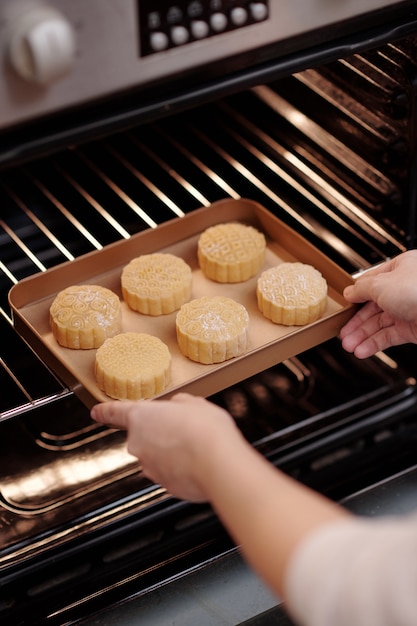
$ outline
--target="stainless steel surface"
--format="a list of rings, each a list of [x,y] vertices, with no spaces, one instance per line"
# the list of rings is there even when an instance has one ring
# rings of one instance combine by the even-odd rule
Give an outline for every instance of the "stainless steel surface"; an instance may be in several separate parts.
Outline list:
[[[139,623],[144,626],[166,626],[170,625],[193,626],[232,626],[237,625],[277,605],[277,599],[253,571],[247,565],[236,550],[209,564],[208,563],[185,576],[169,582],[142,598],[132,599],[102,614],[95,615],[79,622],[89,626],[128,626]]]
[[[0,0],[0,34],[2,65],[0,76],[0,129],[20,122],[129,89],[144,86],[157,80],[180,77],[183,72],[276,43],[381,8],[402,4],[391,0],[351,0],[330,3],[323,0],[312,0],[307,4],[302,0],[289,0],[253,2],[244,1],[231,3],[224,1],[217,4],[220,8],[214,12],[207,0],[199,0],[204,9],[203,21],[209,21],[209,14],[223,14],[231,21],[231,11],[240,10],[249,15],[258,13],[258,7],[264,3],[267,17],[248,24],[236,20],[231,30],[188,41],[150,55],[141,55],[141,39],[155,33],[139,22],[140,17],[152,21],[149,15],[159,15],[162,20],[177,5],[164,1],[149,3],[132,0],[74,0],[69,3],[64,0]],[[188,14],[192,2],[184,3],[183,13],[170,29],[190,28]]]

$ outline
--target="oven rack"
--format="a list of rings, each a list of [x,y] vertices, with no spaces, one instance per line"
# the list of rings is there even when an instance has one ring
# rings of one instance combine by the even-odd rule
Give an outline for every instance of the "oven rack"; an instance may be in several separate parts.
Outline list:
[[[211,104],[98,140],[72,146],[51,155],[0,172],[0,305],[2,330],[10,349],[3,352],[0,373],[9,392],[0,405],[0,419],[8,419],[39,403],[52,402],[71,393],[26,346],[13,349],[18,341],[12,328],[6,293],[18,280],[141,231],[221,199],[245,197],[258,201],[308,238],[351,274],[405,250],[407,243],[407,166],[415,151],[415,137],[407,131],[414,116],[412,86],[415,73],[415,40],[410,40],[383,47],[377,53],[358,55],[316,70],[308,70],[270,85],[263,85]],[[353,74],[362,85],[373,84],[373,97],[368,109],[349,89]],[[387,73],[387,66],[395,69],[392,80],[375,87],[374,72]],[[15,356],[21,349],[26,355],[24,368],[17,364]],[[406,70],[400,68],[398,57],[407,57]],[[37,371],[36,384],[31,380],[30,371]]]

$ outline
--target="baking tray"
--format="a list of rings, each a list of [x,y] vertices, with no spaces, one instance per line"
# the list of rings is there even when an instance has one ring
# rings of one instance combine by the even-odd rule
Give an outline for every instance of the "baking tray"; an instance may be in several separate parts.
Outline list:
[[[353,282],[352,277],[304,238],[256,202],[246,199],[225,199],[164,223],[154,229],[149,229],[117,242],[22,280],[10,289],[9,300],[15,328],[46,363],[82,401],[89,409],[95,402],[110,400],[97,386],[94,377],[94,362],[96,350],[73,350],[59,346],[52,334],[49,325],[49,308],[57,293],[68,285],[87,283],[98,284],[113,290],[122,300],[120,278],[123,267],[134,257],[153,252],[168,252],[180,256],[191,266],[193,274],[192,298],[216,295],[231,297],[246,307],[250,318],[250,343],[248,351],[243,355],[220,364],[206,365],[193,362],[181,354],[176,341],[175,322],[176,312],[158,317],[148,316],[132,311],[122,302],[123,331],[132,330],[156,335],[169,346],[172,357],[172,379],[168,388],[156,397],[168,397],[181,390],[207,397],[254,374],[337,335],[341,327],[353,314],[355,307],[345,301],[342,295],[344,287]],[[258,275],[240,284],[219,284],[205,278],[198,266],[197,257],[197,240],[202,231],[216,223],[238,221],[253,225],[265,234],[267,241],[266,258],[262,271],[283,261],[299,261],[311,264],[319,270],[327,280],[329,289],[326,311],[319,320],[309,325],[288,327],[275,324],[265,318],[258,309],[256,298],[256,283]]]

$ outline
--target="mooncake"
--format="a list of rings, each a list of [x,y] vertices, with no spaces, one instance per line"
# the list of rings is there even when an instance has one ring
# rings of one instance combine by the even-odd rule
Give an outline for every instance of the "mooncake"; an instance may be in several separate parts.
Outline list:
[[[216,224],[202,232],[198,241],[197,253],[199,265],[204,275],[211,280],[221,283],[236,283],[245,281],[255,275],[262,267],[265,258],[266,240],[264,234],[252,226],[237,222]]]
[[[326,307],[328,286],[326,280],[318,270],[310,265],[299,262],[286,262],[264,271],[258,278],[256,292],[258,307],[264,316],[276,324],[291,325],[305,325],[316,321],[324,312]]]
[[[61,346],[74,349],[91,349],[100,347],[106,339],[121,332],[121,305],[119,297],[111,290],[101,286],[85,284],[86,285],[73,285],[64,289],[57,294],[50,308],[50,326],[54,337]]]
[[[164,391],[170,382],[171,370],[171,355],[167,346],[158,337],[145,333],[125,332],[106,340],[96,353],[94,368],[95,377],[98,387],[111,398],[123,400],[137,400],[152,397]]]
[[[241,355],[246,352],[248,345],[249,316],[245,307],[232,299],[220,296],[209,297],[205,296],[192,300],[181,307],[176,316],[176,329],[178,345],[182,354],[192,360],[204,364],[219,363]]]
[[[192,281],[192,272],[190,266],[180,257],[167,253],[153,253],[140,256],[131,260],[122,270],[121,281],[122,297],[131,309],[140,313],[155,316],[168,314],[180,308],[182,304],[188,301],[191,295]]]

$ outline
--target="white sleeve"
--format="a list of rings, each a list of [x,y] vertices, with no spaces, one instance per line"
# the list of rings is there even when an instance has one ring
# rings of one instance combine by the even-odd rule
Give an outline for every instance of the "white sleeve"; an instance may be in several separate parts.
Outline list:
[[[292,558],[285,579],[286,602],[289,615],[301,626],[417,626],[417,514],[399,518],[380,518],[374,519],[354,518],[332,523],[314,532],[302,542]]]

